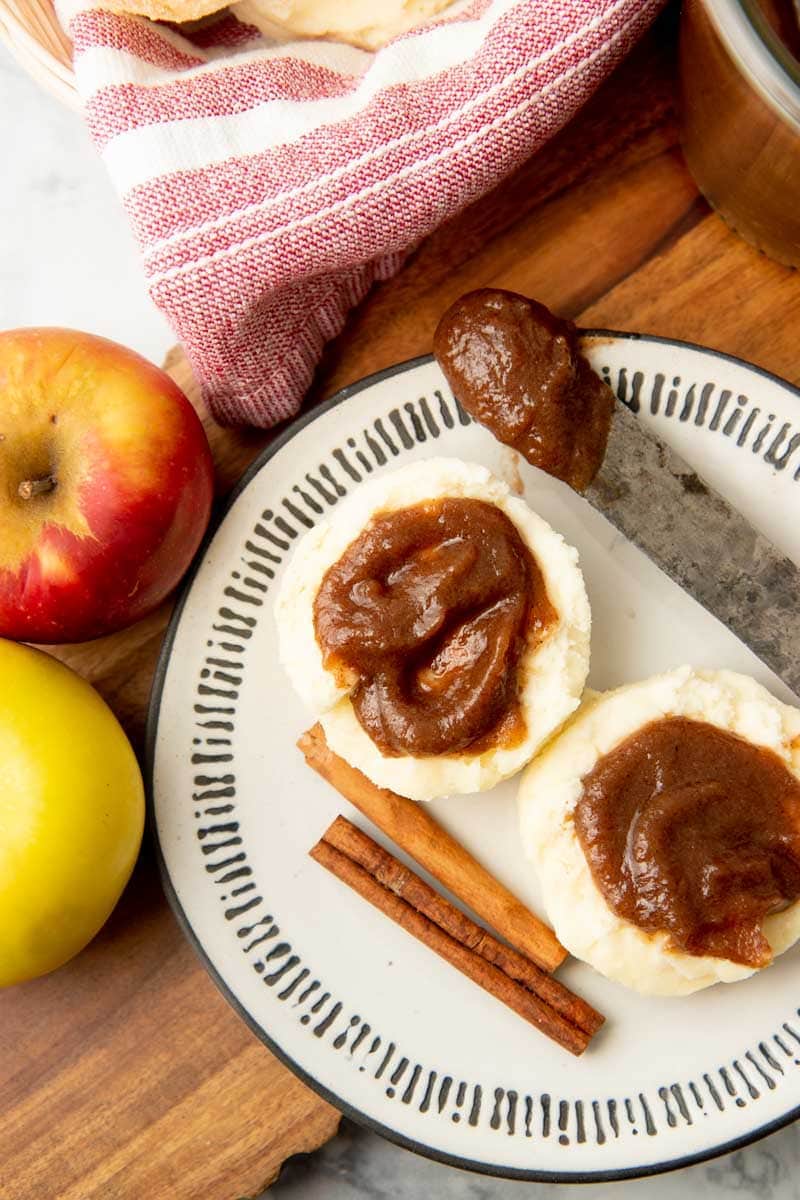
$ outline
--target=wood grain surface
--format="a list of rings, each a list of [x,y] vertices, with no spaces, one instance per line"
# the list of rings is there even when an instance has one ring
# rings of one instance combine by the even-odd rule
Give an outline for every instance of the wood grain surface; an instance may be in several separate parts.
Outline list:
[[[148,847],[122,901],[102,935],[70,965],[48,978],[0,993],[0,1195],[5,1200],[230,1200],[257,1194],[289,1154],[310,1149],[334,1133],[338,1116],[278,1063],[228,1007],[185,942],[161,893]],[[566,130],[503,185],[440,230],[411,256],[399,276],[374,290],[326,353],[308,404],[373,370],[428,350],[436,320],[448,303],[467,288],[491,283],[527,292],[584,325],[650,332],[695,341],[739,355],[800,383],[797,331],[800,314],[800,281],[795,273],[763,258],[731,232],[701,199],[681,160],[677,133],[675,69],[676,11],[671,7],[642,44]],[[140,750],[149,688],[169,606],[161,611],[124,633],[81,647],[60,648],[57,653],[93,681],[117,712]],[[268,435],[219,429],[206,419],[217,465],[221,497],[267,441]],[[197,394],[184,358],[175,351],[168,366],[194,400]]]

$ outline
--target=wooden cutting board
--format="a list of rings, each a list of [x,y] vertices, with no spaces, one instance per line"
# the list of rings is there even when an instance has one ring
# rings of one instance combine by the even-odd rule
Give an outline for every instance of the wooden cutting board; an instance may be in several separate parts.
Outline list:
[[[6,1200],[225,1200],[259,1194],[288,1155],[316,1147],[335,1132],[339,1116],[280,1065],[228,1007],[185,942],[162,895],[148,846],[121,903],[102,935],[73,963],[48,978],[0,994],[0,1193]],[[529,293],[585,325],[638,330],[691,340],[743,356],[800,384],[800,278],[741,243],[705,205],[684,167],[677,144],[674,77],[675,11],[671,8],[633,55],[563,134],[489,196],[437,232],[409,261],[399,276],[375,290],[327,352],[308,404],[380,367],[429,350],[436,319],[450,301],[469,288],[491,283]],[[148,693],[169,605],[128,631],[86,646],[58,649],[57,654],[92,680],[118,713],[137,748],[141,748]],[[215,455],[221,496],[266,443],[269,435],[219,429],[203,413]],[[203,412],[190,371],[180,351],[172,353],[167,367]]]

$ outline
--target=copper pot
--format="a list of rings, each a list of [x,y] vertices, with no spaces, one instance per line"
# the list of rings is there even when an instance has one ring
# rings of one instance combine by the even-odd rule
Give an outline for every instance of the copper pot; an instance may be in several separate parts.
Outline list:
[[[800,62],[793,51],[800,53],[800,32],[790,0],[785,0],[785,9],[775,0],[685,0],[682,14],[681,43],[682,139],[689,168],[707,199],[739,234],[777,261],[800,268]],[[796,34],[799,45],[791,45]]]

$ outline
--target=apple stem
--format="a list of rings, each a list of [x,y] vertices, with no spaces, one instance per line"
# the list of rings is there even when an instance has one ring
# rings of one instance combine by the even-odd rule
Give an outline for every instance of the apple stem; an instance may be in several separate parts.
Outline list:
[[[26,480],[19,483],[18,490],[18,494],[21,499],[28,500],[36,496],[50,492],[55,488],[56,484],[55,476],[47,476],[42,478],[34,480]]]

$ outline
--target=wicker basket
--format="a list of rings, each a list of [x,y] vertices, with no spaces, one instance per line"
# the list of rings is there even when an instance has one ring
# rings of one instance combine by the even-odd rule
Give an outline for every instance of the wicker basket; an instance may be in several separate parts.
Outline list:
[[[70,42],[59,25],[53,4],[48,0],[0,0],[0,39],[5,42],[16,59],[39,83],[64,103],[75,109],[80,108],[80,99],[77,92],[72,68]]]

